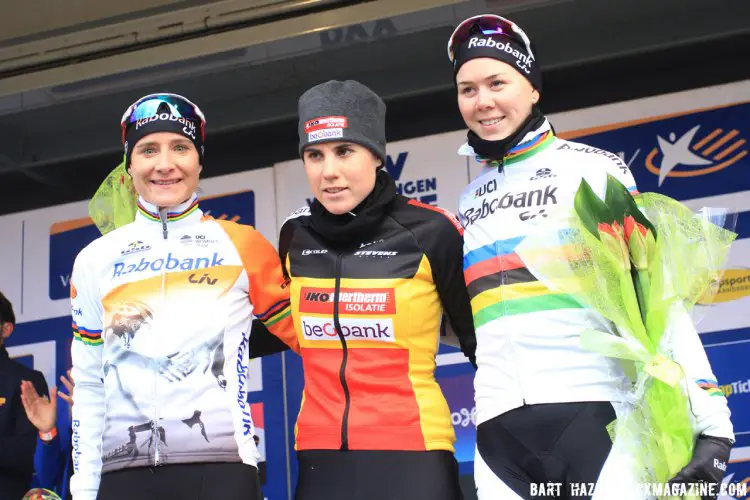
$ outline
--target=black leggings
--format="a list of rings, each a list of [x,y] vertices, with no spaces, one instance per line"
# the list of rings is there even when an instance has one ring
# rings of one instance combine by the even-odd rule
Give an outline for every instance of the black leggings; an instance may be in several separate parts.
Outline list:
[[[263,500],[256,468],[242,463],[195,463],[167,465],[156,467],[138,467],[109,472],[102,475],[97,500],[217,500]]]
[[[612,446],[611,439],[605,427],[617,417],[610,402],[580,402],[530,405],[517,408],[481,424],[477,428],[477,447],[482,459],[499,478],[521,497],[525,499],[532,498],[531,485],[561,483],[559,495],[547,495],[556,498],[590,498],[590,490],[580,486],[595,484]]]
[[[462,500],[458,474],[458,465],[452,453],[447,451],[367,451],[308,450],[298,452],[299,477],[294,500]]]

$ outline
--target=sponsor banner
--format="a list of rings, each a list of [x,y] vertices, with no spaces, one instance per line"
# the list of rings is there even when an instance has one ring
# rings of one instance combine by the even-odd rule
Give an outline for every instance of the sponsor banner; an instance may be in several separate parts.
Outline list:
[[[395,333],[392,319],[388,318],[380,319],[366,319],[340,318],[339,322],[344,338],[348,341],[354,341],[395,342]],[[304,339],[314,341],[340,341],[332,317],[322,317],[301,316],[300,321]]]
[[[724,273],[719,284],[718,293],[712,298],[696,305],[693,315],[700,333],[715,332],[750,327],[750,238],[734,241],[726,264]]]
[[[396,182],[398,192],[406,196],[428,204],[441,206],[453,213],[457,212],[458,199],[463,188],[468,182],[468,158],[457,154],[458,147],[466,140],[466,131],[458,131],[391,143],[387,145],[388,154],[385,168]],[[308,185],[301,159],[275,164],[274,171],[277,185],[284,188],[277,190],[276,197],[279,229],[288,215],[303,206],[312,202],[314,196]],[[322,128],[312,134],[321,132],[330,133],[336,129]],[[335,126],[334,121],[325,126]]]
[[[659,192],[671,197],[682,200],[739,191],[750,190],[750,177],[746,173],[750,166],[747,141],[750,137],[750,128],[747,123],[747,117],[750,112],[750,102],[703,110],[697,110],[674,115],[652,117],[637,122],[601,127],[602,131],[592,130],[562,134],[577,141],[618,154],[629,165],[641,192]]]
[[[392,315],[396,313],[395,289],[357,289],[341,288],[338,297],[340,314],[385,315]],[[310,313],[332,315],[334,303],[334,288],[324,288],[302,287],[300,293],[300,303],[299,308],[301,313]]]
[[[750,269],[726,269],[723,273],[716,295],[710,299],[708,303],[721,303],[736,300],[750,296]]]

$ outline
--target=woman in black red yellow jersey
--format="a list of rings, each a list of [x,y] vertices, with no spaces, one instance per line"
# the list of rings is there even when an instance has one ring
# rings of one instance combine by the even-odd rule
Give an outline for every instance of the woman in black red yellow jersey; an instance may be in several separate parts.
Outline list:
[[[453,455],[455,438],[448,405],[434,377],[441,319],[445,310],[465,354],[473,363],[475,342],[469,299],[463,282],[461,229],[454,217],[441,209],[420,203],[397,194],[395,182],[382,167],[385,161],[385,104],[374,92],[356,81],[330,81],[308,90],[299,100],[299,149],[315,200],[308,206],[294,212],[281,228],[279,250],[290,287],[294,323],[304,367],[305,394],[295,429],[299,464],[298,500],[381,500],[452,500],[461,498],[456,461]]]

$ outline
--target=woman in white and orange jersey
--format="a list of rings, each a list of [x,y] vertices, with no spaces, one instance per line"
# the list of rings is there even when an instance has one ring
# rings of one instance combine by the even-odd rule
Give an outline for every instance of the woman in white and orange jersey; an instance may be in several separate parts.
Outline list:
[[[75,500],[180,498],[261,500],[257,468],[258,455],[247,396],[248,384],[248,339],[254,318],[276,334],[292,328],[288,296],[277,252],[254,228],[203,216],[195,193],[203,163],[205,118],[197,105],[176,94],[156,94],[142,97],[127,109],[121,123],[126,162],[111,177],[115,187],[132,182],[138,205],[132,221],[113,230],[111,218],[94,217],[108,232],[82,250],[74,263],[71,290],[75,340],[72,345],[73,377],[76,382],[73,412],[73,474],[70,487]],[[96,198],[93,207],[103,202]]]

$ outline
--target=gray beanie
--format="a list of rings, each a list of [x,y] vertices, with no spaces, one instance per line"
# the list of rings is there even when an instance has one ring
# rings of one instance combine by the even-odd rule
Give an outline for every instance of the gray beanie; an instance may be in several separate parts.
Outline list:
[[[338,141],[347,141],[367,147],[385,164],[386,158],[385,120],[386,106],[380,97],[367,87],[354,80],[340,81],[332,80],[307,90],[300,98],[298,104],[298,114],[299,154],[302,155],[304,148],[311,144]]]

